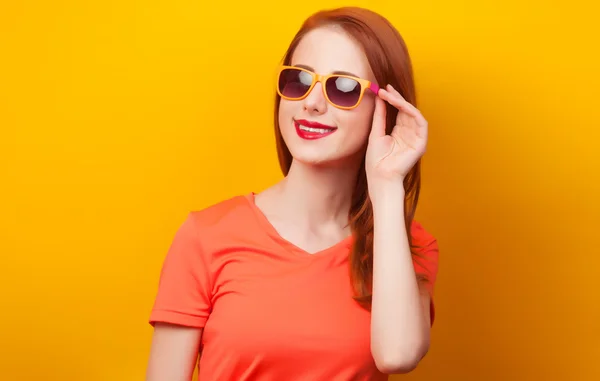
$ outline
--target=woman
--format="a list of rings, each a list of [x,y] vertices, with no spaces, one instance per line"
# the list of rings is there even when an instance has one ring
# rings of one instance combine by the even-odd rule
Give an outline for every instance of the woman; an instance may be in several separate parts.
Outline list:
[[[403,40],[391,24],[371,11],[354,7],[318,12],[306,21],[291,44],[279,72],[275,112],[275,130],[279,159],[285,179],[258,194],[242,195],[190,214],[178,231],[163,265],[157,297],[149,320],[155,327],[147,375],[147,381],[190,381],[199,353],[199,380],[386,380],[389,373],[405,373],[415,368],[428,349],[433,314],[432,293],[437,271],[438,248],[435,239],[413,220],[419,192],[420,177],[419,164],[427,142],[427,122],[414,106],[415,93],[410,60]]]

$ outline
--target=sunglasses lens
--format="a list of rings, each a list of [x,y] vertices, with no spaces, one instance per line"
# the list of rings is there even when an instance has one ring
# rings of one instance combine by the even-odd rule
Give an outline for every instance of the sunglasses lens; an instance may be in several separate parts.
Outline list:
[[[353,79],[345,77],[330,77],[326,83],[326,92],[331,102],[339,106],[346,107],[351,107],[357,104],[360,98],[361,92],[361,87],[360,83]]]
[[[280,74],[278,84],[280,93],[285,97],[294,99],[303,97],[309,90],[313,82],[313,76],[308,72],[296,69],[283,69]]]

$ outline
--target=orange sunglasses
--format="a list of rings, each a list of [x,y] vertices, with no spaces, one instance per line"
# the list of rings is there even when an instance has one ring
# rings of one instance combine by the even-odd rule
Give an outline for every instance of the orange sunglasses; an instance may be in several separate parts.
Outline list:
[[[277,92],[283,99],[290,100],[301,100],[305,98],[314,87],[317,82],[321,82],[325,98],[334,106],[341,109],[349,110],[358,106],[363,97],[367,88],[375,94],[380,90],[379,86],[367,80],[350,75],[338,74],[321,75],[304,68],[284,65],[280,67],[278,74],[278,79]]]

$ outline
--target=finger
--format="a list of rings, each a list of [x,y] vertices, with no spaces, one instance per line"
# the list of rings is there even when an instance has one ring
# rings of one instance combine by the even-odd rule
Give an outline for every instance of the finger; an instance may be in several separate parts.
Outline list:
[[[389,91],[381,89],[379,92],[379,96],[388,103],[390,104],[400,111],[399,116],[404,114],[414,119],[417,117],[417,113],[406,105],[409,103],[397,97],[396,95]]]
[[[397,100],[399,105],[393,104],[395,103],[389,102],[396,107],[404,111],[411,116],[414,117],[419,125],[422,125],[427,123],[425,119],[417,108],[409,102],[405,100],[402,96],[393,86],[388,84],[386,87],[388,93],[391,93],[391,95],[395,96],[395,100]]]
[[[391,133],[392,135],[399,134],[402,128],[407,128],[411,129],[415,135],[426,140],[428,133],[428,123],[418,110],[408,102],[405,101],[402,97],[393,87],[389,86],[391,89],[387,91],[388,96],[395,98],[397,102],[399,98],[400,100],[410,107],[404,108],[398,107],[400,111],[397,117],[397,121],[396,125]]]
[[[416,111],[414,107],[410,107],[410,103],[405,100],[401,95],[388,85],[389,90],[380,90],[379,93],[380,96],[389,103],[398,109],[403,111],[411,116],[416,117]]]
[[[370,138],[380,137],[386,135],[386,109],[385,102],[380,98],[376,96],[376,101],[371,131],[370,134]]]

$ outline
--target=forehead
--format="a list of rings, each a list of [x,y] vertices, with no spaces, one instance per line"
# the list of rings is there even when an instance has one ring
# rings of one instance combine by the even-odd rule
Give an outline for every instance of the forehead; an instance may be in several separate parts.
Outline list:
[[[365,54],[360,45],[338,26],[329,26],[315,29],[306,34],[302,39],[296,48],[292,57],[291,65],[305,65],[311,67],[316,72],[320,74],[327,74],[337,71],[343,71],[352,73],[359,77],[371,80],[374,80],[372,72]]]

